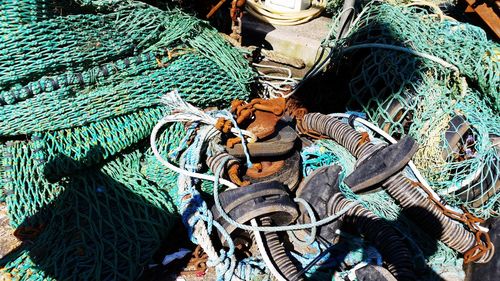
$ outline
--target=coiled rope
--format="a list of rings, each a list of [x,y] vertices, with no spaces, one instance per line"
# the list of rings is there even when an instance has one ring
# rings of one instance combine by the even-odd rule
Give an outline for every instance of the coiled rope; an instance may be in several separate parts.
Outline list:
[[[285,26],[298,25],[309,21],[317,17],[325,10],[327,1],[325,0],[313,0],[310,8],[301,11],[295,12],[286,12],[275,9],[264,5],[261,0],[251,0],[246,2],[246,11],[255,17],[265,22],[270,23],[274,25],[281,25]]]

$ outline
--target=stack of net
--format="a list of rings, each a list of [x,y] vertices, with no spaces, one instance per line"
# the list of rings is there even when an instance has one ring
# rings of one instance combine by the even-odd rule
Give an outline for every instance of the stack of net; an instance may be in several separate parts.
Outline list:
[[[339,73],[347,83],[348,109],[366,112],[369,119],[397,139],[404,133],[414,137],[420,146],[413,160],[434,189],[450,203],[456,206],[463,205],[476,215],[483,218],[497,216],[499,211],[500,146],[498,140],[500,129],[500,75],[500,45],[488,40],[484,31],[477,27],[455,21],[435,11],[435,7],[421,6],[394,6],[386,4],[370,4],[363,10],[345,39],[330,42],[334,51],[333,71]]]
[[[186,54],[167,62],[165,67],[161,67],[151,72],[144,72],[139,75],[112,85],[105,85],[92,89],[87,87],[74,92],[69,89],[63,88],[23,101],[10,105],[6,105],[0,108],[0,114],[5,117],[0,123],[0,134],[11,135],[29,134],[40,131],[64,129],[100,121],[108,118],[131,113],[140,109],[159,105],[161,96],[167,91],[177,89],[182,93],[190,93],[182,97],[189,101],[202,106],[227,104],[227,96],[237,97],[242,91],[238,84],[211,60],[205,57],[198,55],[193,50],[193,54]]]
[[[159,97],[176,88],[184,99],[200,107],[216,106],[224,108],[235,98],[246,99],[249,95],[249,86],[254,74],[239,51],[232,48],[207,24],[176,10],[164,11],[145,4],[129,1],[122,3],[100,1],[100,6],[94,12],[63,16],[24,24],[0,41],[3,50],[0,55],[0,151],[3,155],[1,165],[0,202],[6,202],[11,225],[16,228],[16,235],[25,241],[32,241],[0,261],[0,276],[18,279],[43,280],[60,279],[91,279],[95,280],[136,279],[149,263],[178,216],[175,201],[177,175],[157,166],[150,153],[148,138],[153,127],[165,113]],[[171,126],[162,135],[161,142],[168,147],[176,147],[181,142],[184,127]]]
[[[227,51],[227,45],[223,43],[215,30],[207,29],[205,23],[194,20],[185,14],[175,11],[165,12],[152,7],[133,2],[123,6],[116,6],[100,14],[80,14],[66,16],[19,26],[0,41],[0,90],[7,90],[18,87],[47,75],[59,74],[66,71],[79,72],[90,67],[113,61],[146,51],[159,51],[164,52],[168,50],[181,47],[194,48],[200,53],[210,58],[222,68],[226,69],[232,78],[242,86],[250,77],[244,66],[246,62],[239,56]],[[5,101],[11,103],[16,101]]]

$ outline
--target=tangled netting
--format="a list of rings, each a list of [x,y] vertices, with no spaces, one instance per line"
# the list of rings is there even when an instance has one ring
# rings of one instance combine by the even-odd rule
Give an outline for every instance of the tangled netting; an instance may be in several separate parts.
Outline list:
[[[43,280],[89,279],[94,280],[136,279],[147,266],[179,216],[175,198],[177,175],[159,167],[149,150],[147,140],[153,127],[166,113],[160,105],[160,96],[176,88],[184,99],[200,107],[226,107],[234,98],[247,99],[254,74],[239,51],[231,47],[207,24],[177,10],[166,11],[135,1],[80,1],[86,12],[48,17],[39,16],[16,22],[12,11],[8,13],[9,24],[18,24],[7,36],[0,37],[0,138],[1,166],[0,203],[6,203],[10,223],[16,230],[16,236],[27,243],[0,261],[0,278]],[[180,144],[185,130],[182,126],[172,126],[162,134],[161,140],[171,150]],[[33,1],[33,9],[44,6],[45,0]]]
[[[482,218],[496,216],[500,210],[499,198],[500,150],[498,139],[500,131],[500,75],[500,45],[488,40],[483,30],[471,25],[457,22],[445,16],[433,6],[393,6],[386,4],[369,4],[359,15],[346,38],[329,42],[335,51],[333,67],[344,74],[348,85],[349,109],[365,111],[368,118],[396,138],[406,133],[416,139],[420,147],[413,160],[436,191],[450,203],[456,206],[464,204],[470,211]]]
[[[341,9],[343,5],[344,1],[338,0],[327,0],[326,3],[326,12],[330,15],[338,14]],[[426,1],[418,1],[418,2],[422,3],[425,2],[427,6],[428,5],[434,6],[437,7],[445,7],[447,8],[455,5],[455,1],[453,0],[428,0]],[[383,2],[385,2],[394,5],[406,5],[410,4],[410,6],[412,2],[416,2],[417,1],[408,0],[387,0]],[[362,4],[363,1],[360,1],[356,4]],[[364,1],[365,3],[370,1]]]
[[[50,18],[55,14],[54,7],[54,0],[0,0],[0,35],[16,29],[19,25],[26,24]]]
[[[126,114],[151,106],[159,105],[161,91],[177,89],[185,93],[190,93],[188,100],[195,103],[205,106],[222,104],[229,95],[237,96],[239,88],[232,78],[225,73],[208,58],[189,54],[176,59],[167,66],[150,73],[146,72],[138,76],[110,86],[105,86],[90,90],[79,91],[72,95],[65,92],[65,88],[29,99],[12,105],[6,105],[0,108],[0,113],[5,117],[0,123],[1,127],[0,134],[11,135],[28,134],[41,131],[63,129],[83,125],[119,115]],[[53,110],[47,111],[47,107]]]
[[[54,199],[50,204],[39,202],[43,206],[32,216],[26,217],[18,230],[36,227],[41,232],[32,245],[27,246],[10,258],[4,266],[6,271],[15,278],[24,278],[30,275],[35,279],[53,278],[61,280],[69,277],[99,280],[129,279],[139,274],[145,264],[150,261],[152,255],[158,248],[162,240],[174,224],[175,208],[166,191],[147,181],[139,172],[141,155],[137,150],[123,155],[105,164],[102,168],[90,168],[83,173],[72,176],[52,186],[49,194],[45,193],[47,200]],[[13,155],[33,155],[31,144],[16,143],[8,147]],[[20,208],[39,207],[26,205],[11,201],[26,196],[18,188],[14,190],[16,197],[10,195],[7,199],[10,208],[14,203]],[[50,185],[38,179],[38,183],[25,181],[24,185],[33,184],[41,189]],[[40,196],[43,190],[30,190],[34,196]],[[37,170],[35,163],[23,163],[33,170]],[[50,217],[50,222],[46,221]]]
[[[248,72],[243,66],[247,64],[242,58],[231,52],[224,51],[228,47],[218,36],[216,31],[212,29],[207,29],[205,24],[177,11],[159,13],[157,8],[136,3],[113,8],[111,13],[101,14],[82,14],[66,16],[19,26],[17,30],[12,32],[0,42],[0,89],[6,90],[18,84],[37,80],[43,76],[65,71],[79,72],[86,68],[132,55],[142,51],[164,51],[167,47],[174,48],[186,44],[188,48],[194,48],[203,55],[208,56],[222,68],[225,68],[232,78],[242,86],[251,78]]]
[[[306,176],[316,169],[323,166],[330,165],[339,165],[343,168],[340,180],[340,189],[346,198],[351,199],[359,200],[363,206],[374,213],[378,216],[388,221],[402,233],[406,239],[414,255],[413,259],[415,271],[418,276],[417,280],[441,280],[436,276],[455,278],[459,280],[464,278],[464,273],[462,269],[462,260],[457,253],[438,240],[432,238],[403,214],[401,208],[389,194],[383,190],[371,194],[359,195],[354,194],[348,186],[343,183],[342,179],[354,170],[356,159],[343,147],[331,140],[316,141],[312,146],[303,149],[301,153],[303,162],[303,174]],[[363,126],[362,130],[367,130]],[[347,271],[342,274],[348,274]]]

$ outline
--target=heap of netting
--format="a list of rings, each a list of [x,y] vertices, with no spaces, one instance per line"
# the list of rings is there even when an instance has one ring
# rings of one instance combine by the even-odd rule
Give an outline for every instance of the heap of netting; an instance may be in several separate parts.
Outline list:
[[[500,180],[500,118],[498,114],[500,110],[500,45],[487,39],[485,32],[478,27],[458,22],[444,15],[433,7],[421,6],[394,6],[386,4],[372,4],[365,7],[353,24],[347,37],[340,40],[330,39],[328,44],[333,47],[333,71],[342,75],[344,81],[349,81],[347,89],[348,109],[367,113],[368,119],[397,139],[404,133],[414,137],[420,146],[413,160],[422,173],[429,181],[432,187],[451,204],[457,207],[463,205],[470,211],[481,218],[487,218],[498,215],[500,210]]]
[[[179,216],[175,200],[177,175],[158,165],[148,147],[147,139],[153,127],[165,114],[159,97],[176,88],[184,99],[200,107],[216,106],[224,108],[235,98],[246,99],[249,94],[249,86],[254,74],[239,51],[231,47],[207,24],[177,10],[165,11],[141,3],[112,1],[79,1],[92,7],[93,2],[99,2],[98,9],[70,15],[32,16],[22,10],[2,11],[2,21],[16,27],[0,40],[0,135],[1,169],[0,203],[6,203],[10,223],[21,240],[30,242],[0,261],[0,276],[21,279],[39,280],[94,279],[99,280],[136,279],[147,266]],[[185,129],[173,125],[163,133],[159,141],[162,148],[177,147]],[[30,1],[32,11],[42,11],[46,1]]]

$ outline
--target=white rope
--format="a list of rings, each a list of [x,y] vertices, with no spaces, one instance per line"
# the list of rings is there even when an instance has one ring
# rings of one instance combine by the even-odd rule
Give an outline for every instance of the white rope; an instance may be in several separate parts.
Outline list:
[[[281,274],[276,268],[267,253],[267,251],[262,239],[261,234],[259,231],[253,231],[258,250],[261,255],[264,262],[269,269],[272,275],[279,281],[287,281],[287,279],[281,275]],[[252,227],[258,227],[258,225],[255,218],[250,221]]]
[[[198,220],[193,227],[193,235],[197,242],[207,254],[209,258],[207,265],[215,267],[218,273],[223,273],[223,279],[226,280],[228,276],[225,276],[227,272],[227,264],[224,263],[224,259],[218,254],[211,240],[207,226],[204,220]],[[204,143],[208,140],[213,138],[215,134],[219,134],[221,133],[212,126],[203,126],[200,130],[198,134],[202,136],[202,143]],[[184,194],[191,183],[191,177],[180,174],[178,178],[178,194]],[[229,267],[236,263],[234,256],[229,257],[225,257],[229,259]],[[230,276],[230,280],[242,280],[233,272],[232,276]],[[214,221],[213,224],[219,231],[223,230],[221,225]],[[182,159],[181,161],[181,166],[184,166]],[[189,220],[193,217],[187,219]]]
[[[174,114],[175,118],[170,115],[160,120],[155,126],[152,131],[150,139],[151,148],[157,160],[166,167],[180,174],[179,191],[184,192],[190,177],[214,181],[216,180],[214,176],[207,175],[189,171],[178,167],[165,160],[161,155],[158,150],[156,142],[157,135],[160,130],[165,124],[182,120],[186,122],[200,121],[208,124],[215,125],[212,121],[212,117],[193,106],[188,103],[184,102],[176,92],[172,92],[162,99],[167,105],[178,109],[182,109],[191,111],[191,114],[181,113]],[[212,244],[205,225],[203,221],[200,220],[195,224],[193,234],[210,259],[215,260],[220,259]],[[236,188],[237,186],[231,182],[224,179],[220,179],[221,183],[231,188]],[[224,266],[220,263],[215,266],[221,268]]]
[[[187,177],[191,177],[210,181],[214,182],[216,180],[215,176],[198,173],[189,171],[178,167],[172,164],[163,158],[159,152],[157,147],[156,140],[159,131],[166,123],[176,122],[171,120],[164,118],[157,123],[153,129],[150,138],[150,143],[152,151],[154,155],[158,161],[169,169]],[[235,184],[222,178],[220,179],[220,183],[230,188],[238,188]]]
[[[194,106],[183,100],[176,90],[175,90],[168,93],[161,98],[161,102],[165,104],[171,111],[171,114],[164,117],[159,123],[163,123],[161,126],[165,125],[166,123],[181,122],[199,122],[210,125],[215,126],[217,121],[217,119],[213,117]],[[248,142],[251,143],[255,142],[258,138],[251,132],[246,130],[242,130],[235,128],[231,128],[231,132],[237,135],[241,133],[245,136],[249,137]]]
[[[260,84],[264,87],[264,94],[261,98],[276,98],[280,97],[287,98],[287,93],[291,91],[289,90],[294,87],[298,84],[298,79],[294,78],[290,69],[289,68],[276,66],[253,63],[253,66],[260,68],[276,69],[286,73],[286,76],[278,76],[266,74],[258,69],[258,80]]]

